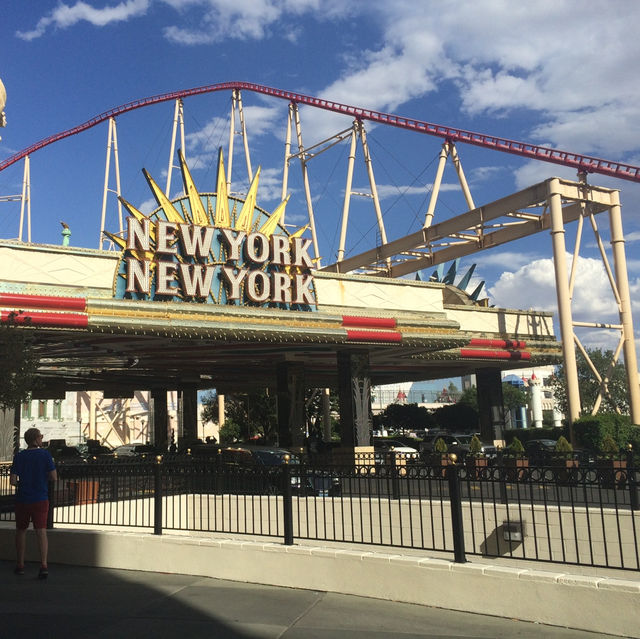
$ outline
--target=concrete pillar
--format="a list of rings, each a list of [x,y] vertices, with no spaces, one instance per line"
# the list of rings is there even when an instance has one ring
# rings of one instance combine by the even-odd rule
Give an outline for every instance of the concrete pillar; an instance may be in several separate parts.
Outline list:
[[[192,444],[197,440],[197,391],[196,387],[187,386],[180,389],[180,398],[182,419],[181,440],[187,447]]]
[[[166,389],[155,389],[151,391],[152,405],[152,409],[150,418],[148,428],[153,442],[155,446],[163,450],[168,450],[168,417],[167,394]]]
[[[340,419],[341,442],[343,446],[370,446],[372,424],[370,415],[371,393],[371,384],[369,374],[369,362],[368,353],[363,353],[348,351],[341,351],[337,353],[338,367],[338,384]]]
[[[502,433],[505,426],[505,420],[502,389],[502,381],[499,369],[489,368],[476,370],[477,394],[481,437],[483,441],[490,441],[503,439]]]
[[[277,408],[279,445],[284,447],[303,448],[306,434],[304,410],[304,367],[300,364],[288,362],[283,362],[277,366]]]

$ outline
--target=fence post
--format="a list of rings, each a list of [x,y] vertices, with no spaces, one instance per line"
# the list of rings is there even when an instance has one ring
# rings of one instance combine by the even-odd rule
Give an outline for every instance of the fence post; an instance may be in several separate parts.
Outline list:
[[[285,458],[285,462],[282,466],[283,494],[283,505],[284,527],[284,545],[293,545],[293,518],[292,497],[291,474],[291,470],[289,462],[288,454]]]
[[[458,468],[455,464],[450,464],[445,467],[445,475],[448,481],[451,513],[454,548],[454,561],[458,563],[466,563],[463,520],[460,482]]]
[[[162,477],[161,473],[163,457],[159,454],[156,458],[156,462],[153,466],[154,484],[154,535],[162,535],[162,524],[163,512],[162,503],[163,499],[162,490]]]
[[[48,508],[46,528],[49,529],[54,529],[53,519],[53,515],[55,504],[55,497],[54,482],[48,481],[48,498],[49,504]]]
[[[398,469],[395,450],[393,448],[386,454],[390,460],[391,479],[392,485],[392,499],[398,500],[400,496],[400,489],[399,482]]]
[[[627,453],[627,477],[630,495],[630,506],[631,510],[640,510],[640,503],[638,493],[636,474],[635,469],[633,452],[630,444]]]

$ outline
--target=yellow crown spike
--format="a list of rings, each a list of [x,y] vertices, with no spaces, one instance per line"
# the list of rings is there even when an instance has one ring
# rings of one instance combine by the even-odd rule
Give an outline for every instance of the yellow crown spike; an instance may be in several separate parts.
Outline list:
[[[213,224],[217,227],[226,228],[231,228],[231,221],[229,211],[228,196],[222,149],[220,147],[219,151],[216,196],[215,220]]]
[[[269,238],[274,233],[279,222],[285,211],[286,206],[288,202],[290,195],[288,195],[278,206],[268,219],[258,231]]]
[[[143,173],[149,184],[155,198],[159,206],[163,209],[167,221],[178,224],[187,222],[186,221],[170,201],[164,193],[145,169],[143,169]]]
[[[246,198],[236,222],[235,228],[249,233],[250,232],[253,219],[253,215],[256,204],[259,179],[261,168],[258,167]]]
[[[120,195],[119,199],[124,206],[131,215],[141,222],[149,218],[146,216],[130,203],[122,197]],[[151,224],[150,229],[150,235],[151,241],[155,244],[156,239],[156,235],[155,226]],[[143,258],[146,259],[151,259],[149,258]]]
[[[296,231],[292,234],[290,236],[291,239],[297,238],[302,236],[303,233],[308,229],[310,225],[308,224]]]
[[[195,225],[205,226],[209,224],[209,220],[206,212],[194,183],[183,154],[179,148],[178,154],[183,181],[185,192],[188,195],[193,221]]]

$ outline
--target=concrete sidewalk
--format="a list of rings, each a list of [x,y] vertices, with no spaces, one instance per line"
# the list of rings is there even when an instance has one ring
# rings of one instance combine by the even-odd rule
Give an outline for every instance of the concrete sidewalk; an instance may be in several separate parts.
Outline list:
[[[38,564],[27,564],[25,576],[14,576],[12,562],[0,561],[0,637],[36,637],[40,639],[110,638],[163,639],[233,638],[334,639],[346,637],[374,639],[439,637],[504,638],[592,639],[606,635],[480,615],[334,593],[241,583],[212,578],[161,573],[51,564],[49,580],[37,581]]]

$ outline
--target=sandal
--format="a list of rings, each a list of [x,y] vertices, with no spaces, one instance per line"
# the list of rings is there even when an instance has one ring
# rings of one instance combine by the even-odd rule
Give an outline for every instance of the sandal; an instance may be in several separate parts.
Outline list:
[[[24,575],[25,571],[24,568],[24,566],[17,565],[14,570],[14,574],[17,575]]]
[[[49,573],[48,572],[48,567],[40,567],[38,578],[39,579],[44,580],[42,579],[47,579]]]

